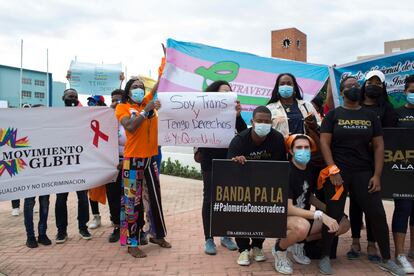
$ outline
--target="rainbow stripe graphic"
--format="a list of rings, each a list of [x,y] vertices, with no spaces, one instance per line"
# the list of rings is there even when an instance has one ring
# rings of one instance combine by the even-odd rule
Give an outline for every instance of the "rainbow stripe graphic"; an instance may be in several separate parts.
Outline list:
[[[29,147],[29,143],[27,135],[25,138],[17,139],[17,129],[10,128],[6,129],[1,129],[0,127],[0,147],[6,145],[7,145],[12,148],[20,148]]]
[[[201,92],[211,83],[217,80],[224,80],[230,83],[233,91],[238,93],[238,97],[243,107],[242,117],[249,123],[251,116],[251,112],[257,105],[266,105],[271,95],[278,73],[292,73],[296,78],[303,91],[305,100],[310,100],[318,93],[325,83],[329,75],[328,66],[312,64],[280,59],[260,57],[252,54],[228,50],[195,43],[183,42],[167,39],[166,65],[159,86],[159,92]]]
[[[22,148],[29,147],[29,141],[27,136],[20,139],[17,138],[17,129],[10,128],[6,129],[0,129],[0,147],[7,145],[12,148]],[[1,177],[6,170],[11,177],[16,175],[24,169],[27,165],[23,159],[19,158],[11,160],[0,160],[0,175]]]
[[[18,174],[20,172],[27,166],[23,159],[17,158],[19,159],[16,159],[8,161],[0,161],[0,176],[2,176],[3,172],[6,171],[8,172],[11,177]]]

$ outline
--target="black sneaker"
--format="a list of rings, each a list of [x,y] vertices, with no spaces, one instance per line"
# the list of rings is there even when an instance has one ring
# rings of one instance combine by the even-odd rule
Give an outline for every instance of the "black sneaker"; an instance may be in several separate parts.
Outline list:
[[[35,237],[28,237],[26,242],[26,246],[30,248],[34,248],[38,247],[38,244]]]
[[[118,241],[119,241],[120,237],[120,231],[119,227],[115,227],[113,231],[109,237],[109,241],[110,243],[114,243]]]
[[[67,238],[67,233],[65,232],[58,232],[57,236],[56,237],[56,244],[61,244],[65,242],[66,242]]]
[[[82,239],[89,240],[93,237],[92,236],[87,229],[83,230],[80,230],[79,233],[82,238]]]
[[[44,235],[39,235],[38,239],[38,243],[43,245],[47,246],[52,244],[51,240],[48,238],[46,234]]]

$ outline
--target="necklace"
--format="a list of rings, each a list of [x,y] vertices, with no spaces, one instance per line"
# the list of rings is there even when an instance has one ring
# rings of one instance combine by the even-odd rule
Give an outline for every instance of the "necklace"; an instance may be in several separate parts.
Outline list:
[[[290,113],[291,111],[291,109],[290,109],[293,104],[288,105],[282,104],[283,107],[287,113]]]

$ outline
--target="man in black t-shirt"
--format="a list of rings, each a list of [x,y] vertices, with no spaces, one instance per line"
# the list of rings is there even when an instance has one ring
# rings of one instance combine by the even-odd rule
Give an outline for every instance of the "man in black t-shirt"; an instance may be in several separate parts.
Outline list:
[[[310,264],[310,260],[305,254],[303,241],[308,240],[321,239],[322,225],[325,224],[328,228],[330,232],[339,235],[348,231],[349,227],[349,223],[345,217],[338,226],[337,221],[323,213],[326,206],[313,195],[316,185],[310,169],[307,165],[310,160],[311,154],[311,148],[315,148],[313,141],[309,136],[300,134],[290,136],[287,140],[287,145],[289,152],[293,157],[290,164],[289,176],[289,180],[287,234],[286,238],[278,240],[272,252],[275,258],[275,268],[279,273],[286,274],[293,274],[292,264],[287,257],[287,251],[290,251],[294,260],[300,264]],[[311,205],[318,207],[317,211],[310,210]]]
[[[230,144],[227,157],[232,160],[241,164],[245,164],[249,160],[267,160],[286,161],[286,152],[283,135],[272,128],[271,113],[267,107],[263,106],[258,106],[253,112],[252,127],[243,131],[233,138]],[[237,261],[238,264],[246,266],[250,264],[250,248],[253,252],[253,259],[259,262],[266,260],[262,248],[264,239],[256,238],[251,239],[247,238],[236,238],[236,241],[239,248],[240,255]]]

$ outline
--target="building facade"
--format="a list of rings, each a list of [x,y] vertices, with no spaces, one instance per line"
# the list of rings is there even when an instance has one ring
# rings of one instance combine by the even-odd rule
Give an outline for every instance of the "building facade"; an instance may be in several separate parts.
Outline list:
[[[22,69],[22,85],[21,102],[22,106],[29,104],[30,105],[41,104],[47,106],[64,106],[62,99],[63,92],[66,88],[66,83],[60,82],[53,82],[52,73],[49,73],[49,77],[47,79],[47,72],[26,69]],[[3,65],[0,65],[0,101],[2,107],[19,107],[20,103],[20,68]]]
[[[306,34],[302,32],[295,28],[289,28],[287,29],[275,30],[271,32],[271,56],[273,57],[286,59],[304,62],[307,62],[307,38]]]

